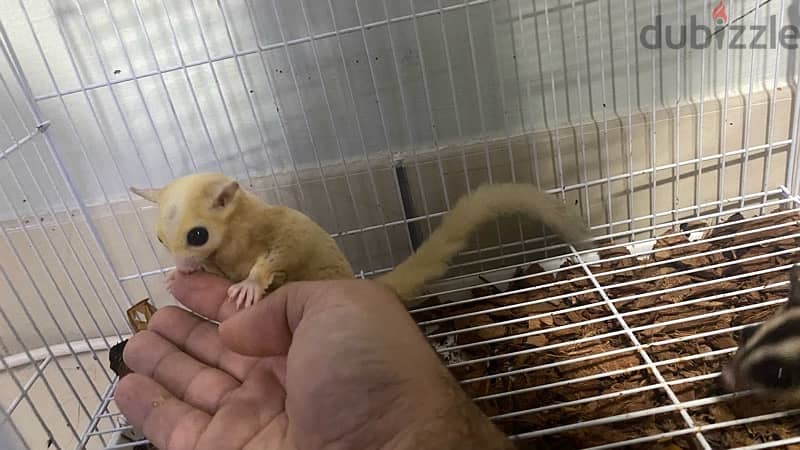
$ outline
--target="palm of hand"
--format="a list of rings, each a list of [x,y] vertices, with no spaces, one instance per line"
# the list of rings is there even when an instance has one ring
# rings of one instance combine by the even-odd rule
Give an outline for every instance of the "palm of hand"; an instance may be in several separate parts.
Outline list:
[[[415,341],[425,341],[419,333],[408,332],[415,326],[409,317],[396,313],[397,319],[382,323],[374,318],[403,306],[375,285],[354,281],[334,286],[323,282],[304,285],[301,294],[285,289],[237,315],[233,302],[224,302],[230,283],[209,274],[177,275],[169,288],[179,301],[197,313],[223,323],[220,327],[176,307],[161,308],[152,319],[149,330],[138,334],[126,345],[125,360],[134,373],[120,381],[115,399],[129,420],[161,450],[200,449],[300,448],[305,449],[352,448],[386,448],[401,429],[423,420],[419,409],[435,411],[442,401],[449,381],[433,351]],[[367,290],[367,301],[345,301],[347,296],[332,295],[331,289]]]

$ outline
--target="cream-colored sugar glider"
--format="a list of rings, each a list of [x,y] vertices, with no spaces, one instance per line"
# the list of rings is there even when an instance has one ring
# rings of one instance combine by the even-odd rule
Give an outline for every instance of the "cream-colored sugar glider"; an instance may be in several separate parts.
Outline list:
[[[232,179],[217,173],[200,173],[179,178],[158,189],[130,189],[136,194],[158,205],[157,238],[174,255],[177,271],[192,272],[201,269],[224,276],[233,283],[228,292],[228,301],[236,301],[237,308],[252,306],[268,292],[287,282],[353,278],[354,273],[351,266],[329,234],[307,216],[291,208],[267,204]],[[469,237],[479,226],[502,215],[517,213],[542,222],[567,242],[581,248],[588,248],[589,231],[580,216],[570,212],[563,203],[530,185],[522,184],[493,184],[482,186],[463,198],[444,216],[441,224],[417,251],[391,271],[376,280],[391,288],[404,301],[410,301],[424,284],[445,274],[450,259],[463,249]]]

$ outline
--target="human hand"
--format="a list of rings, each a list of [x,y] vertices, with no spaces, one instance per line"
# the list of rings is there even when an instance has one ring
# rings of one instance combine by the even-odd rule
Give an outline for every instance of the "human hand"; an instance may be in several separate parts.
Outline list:
[[[178,307],[162,307],[152,318],[148,330],[138,333],[125,345],[124,360],[134,372],[121,379],[115,393],[116,402],[133,427],[142,432],[159,450],[208,449],[294,449],[315,450],[338,449],[512,449],[511,444],[464,394],[395,296],[377,283],[356,280],[295,283],[282,287],[247,310],[237,313],[234,302],[224,302],[230,283],[214,275],[200,272],[174,275],[170,291],[185,306],[203,316],[222,323],[218,326]]]

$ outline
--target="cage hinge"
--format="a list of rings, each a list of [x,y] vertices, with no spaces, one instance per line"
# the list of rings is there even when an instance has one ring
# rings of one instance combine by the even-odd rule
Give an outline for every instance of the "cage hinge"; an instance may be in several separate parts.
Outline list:
[[[48,120],[41,123],[36,126],[37,132],[42,133],[46,132],[49,128],[51,124],[52,123]]]

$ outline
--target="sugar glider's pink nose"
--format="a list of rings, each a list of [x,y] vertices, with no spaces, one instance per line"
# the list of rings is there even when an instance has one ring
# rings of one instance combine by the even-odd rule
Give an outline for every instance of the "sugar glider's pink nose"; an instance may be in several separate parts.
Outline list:
[[[179,272],[187,274],[195,272],[200,269],[201,265],[198,261],[192,258],[176,258],[175,262],[176,264],[176,268]]]

